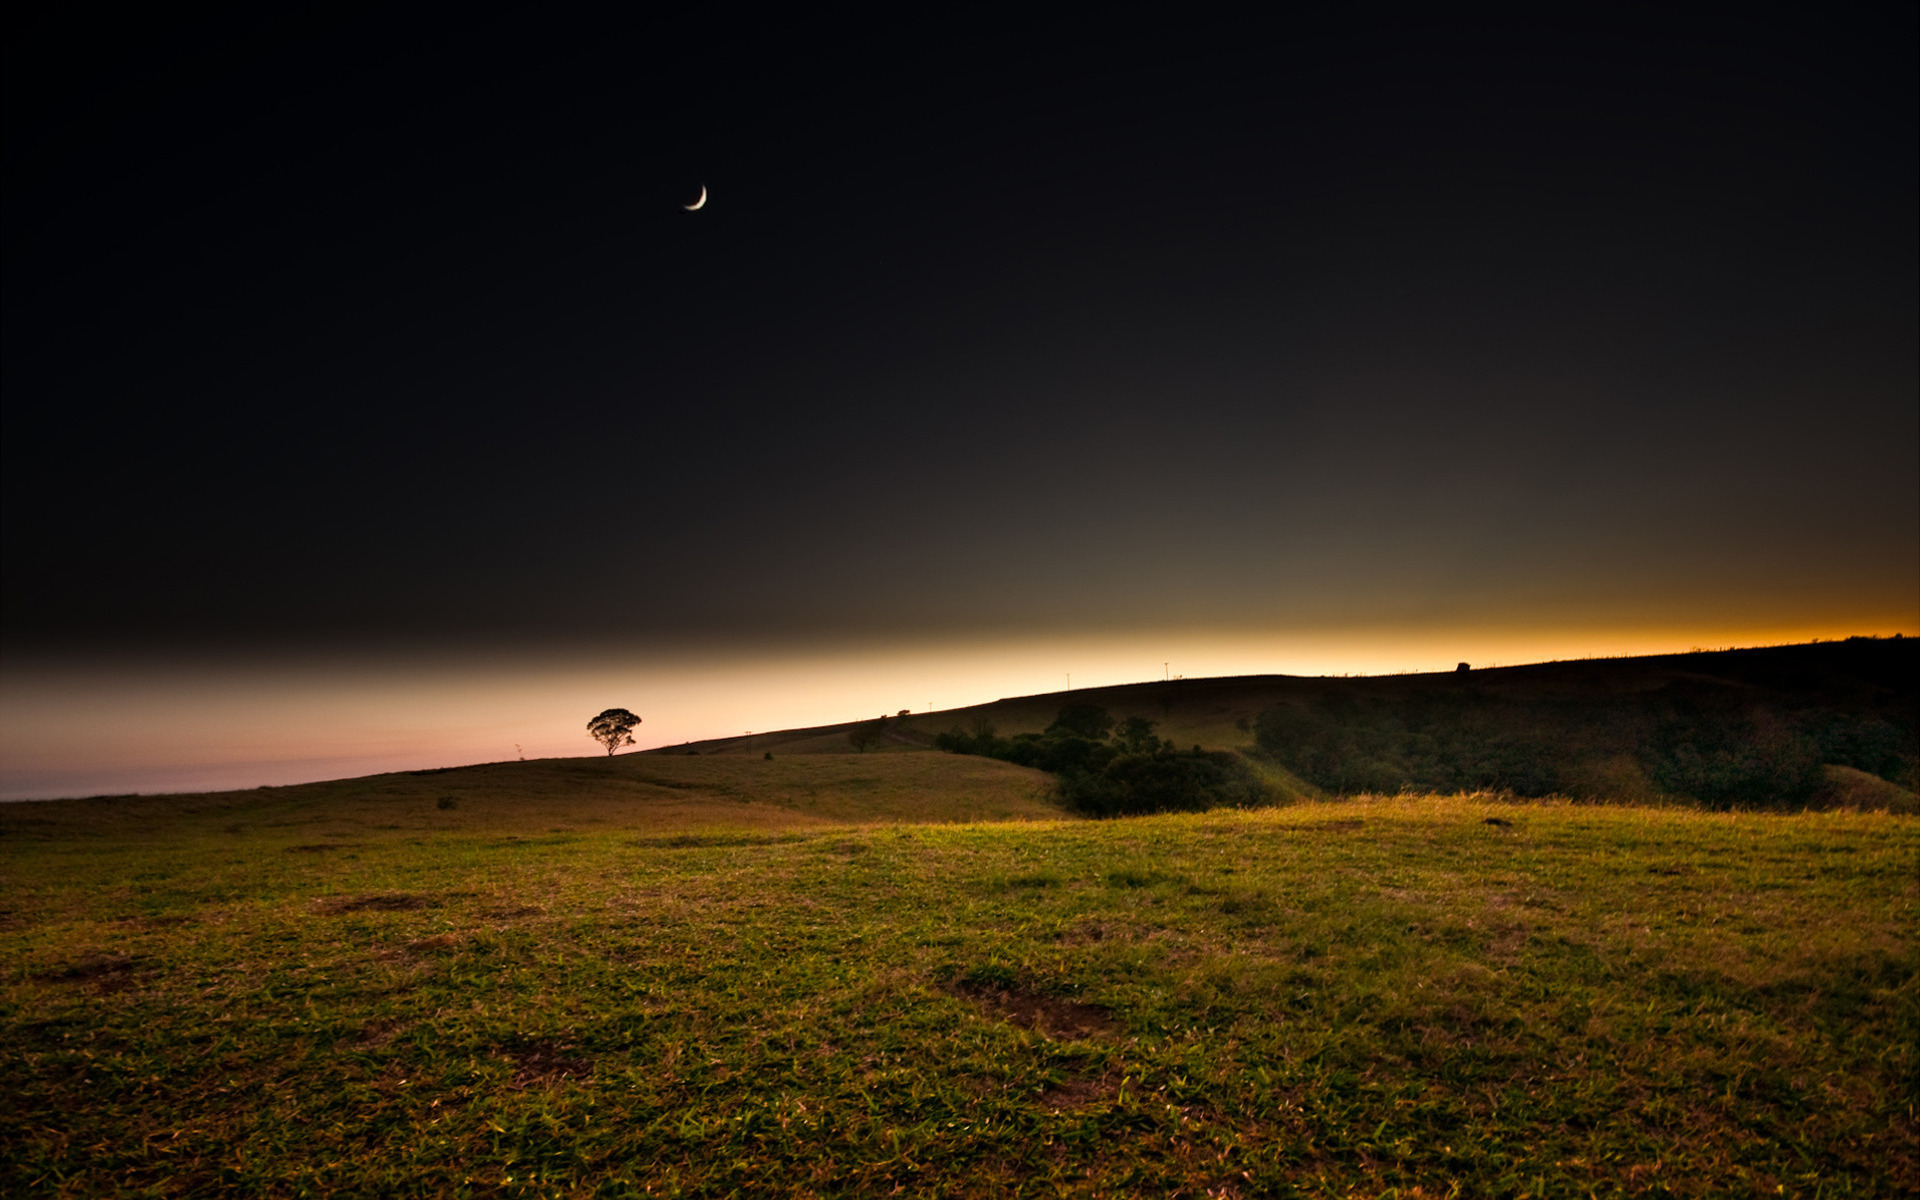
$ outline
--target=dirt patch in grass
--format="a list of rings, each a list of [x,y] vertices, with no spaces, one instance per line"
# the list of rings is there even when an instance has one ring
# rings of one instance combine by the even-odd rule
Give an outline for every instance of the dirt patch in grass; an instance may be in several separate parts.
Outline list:
[[[332,851],[360,848],[366,843],[350,842],[322,843],[298,844],[287,847],[285,853],[320,853]]]
[[[1118,1093],[1117,1083],[1110,1076],[1096,1079],[1073,1079],[1046,1089],[1036,1099],[1036,1103],[1045,1110],[1065,1113],[1082,1111],[1112,1099]]]
[[[356,1040],[359,1045],[371,1047],[384,1045],[392,1040],[405,1027],[401,1021],[389,1018],[379,1018],[367,1022],[360,1031]]]
[[[438,902],[426,896],[402,893],[360,895],[355,897],[334,897],[316,901],[315,908],[322,915],[338,915],[355,912],[372,911],[414,911],[436,906]]]
[[[574,1047],[546,1040],[536,1040],[498,1050],[498,1056],[514,1064],[515,1069],[514,1084],[521,1086],[561,1079],[588,1079],[592,1073],[592,1062],[569,1053]]]
[[[1122,923],[1082,917],[1061,929],[1054,935],[1056,940],[1065,944],[1076,945],[1116,940],[1126,940],[1137,935],[1137,931]]]
[[[1311,831],[1326,832],[1345,832],[1360,829],[1366,824],[1362,818],[1344,818],[1296,827],[1295,832]]]
[[[451,951],[457,947],[461,940],[459,935],[448,933],[418,939],[408,942],[406,948],[410,954],[423,955]]]
[[[1247,924],[1268,924],[1275,920],[1280,912],[1280,906],[1270,897],[1260,892],[1249,890],[1235,890],[1227,893],[1218,902],[1219,910],[1224,914],[1235,917]]]
[[[1015,987],[1004,987],[961,981],[950,986],[950,993],[977,1005],[1002,1020],[1060,1040],[1076,1040],[1113,1033],[1119,1027],[1109,1013],[1101,1007],[1038,994]]]
[[[133,985],[132,973],[141,961],[134,956],[118,952],[103,952],[87,955],[64,965],[48,968],[35,973],[37,978],[48,982],[86,984],[101,992],[121,991]]]

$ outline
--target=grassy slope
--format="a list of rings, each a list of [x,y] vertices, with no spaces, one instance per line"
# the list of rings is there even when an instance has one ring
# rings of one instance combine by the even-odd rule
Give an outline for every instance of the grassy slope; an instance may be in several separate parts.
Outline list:
[[[9,907],[0,930],[0,1188],[16,1194],[886,1194],[1423,1194],[1754,1193],[1890,1195],[1920,1187],[1913,1116],[1920,825],[1889,815],[1720,816],[1682,811],[1406,800],[1103,822],[840,826],[776,794],[812,783],[840,820],[899,814],[914,791],[864,783],[889,769],[971,769],[977,759],[874,754],[802,763],[655,757],[506,766],[211,797],[15,806],[0,810],[0,865]]]
[[[1003,737],[1044,730],[1065,703],[1096,703],[1117,718],[1143,716],[1158,723],[1160,734],[1183,747],[1197,743],[1208,749],[1246,749],[1253,743],[1252,723],[1261,711],[1278,703],[1335,695],[1392,699],[1423,693],[1449,694],[1464,684],[1491,695],[1520,700],[1653,693],[1676,681],[1712,681],[1735,689],[1820,699],[1847,707],[1891,691],[1905,697],[1901,707],[1910,723],[1915,679],[1920,677],[1920,639],[1864,639],[1803,645],[1627,658],[1566,661],[1453,673],[1360,677],[1247,676],[1141,683],[1005,699],[986,704],[895,719],[896,731],[907,740],[927,745],[935,734],[987,719]],[[770,749],[789,753],[845,753],[854,723],[727,738],[662,749],[655,754],[713,753],[758,755]],[[911,747],[897,740],[880,749]]]
[[[1254,721],[1265,708],[1340,698],[1362,702],[1459,701],[1464,694],[1517,703],[1510,711],[1517,721],[1533,702],[1620,700],[1629,712],[1642,696],[1650,711],[1709,693],[1784,712],[1808,705],[1882,718],[1911,734],[1920,718],[1920,639],[1859,639],[1841,642],[1631,658],[1568,661],[1474,671],[1361,678],[1258,676],[1154,682],[1006,699],[968,708],[893,718],[875,754],[927,749],[936,734],[986,720],[1003,736],[1042,731],[1066,703],[1085,703],[1103,706],[1113,717],[1145,716],[1175,745],[1252,752]],[[857,722],[707,741],[653,751],[654,755],[844,754]],[[1909,787],[1868,778],[1845,767],[1829,770],[1828,786],[1816,802],[1822,807],[1873,806],[1914,813],[1920,804]],[[1638,766],[1607,760],[1586,764],[1571,790],[1583,794],[1651,801],[1658,797]],[[1294,799],[1319,799],[1321,792],[1274,762],[1253,754],[1252,760],[1279,795]],[[1537,731],[1517,726],[1508,732],[1520,736]]]
[[[1182,746],[1200,744],[1210,749],[1240,749],[1252,745],[1251,720],[1260,710],[1303,687],[1320,682],[1277,675],[1096,688],[1000,700],[987,704],[891,719],[891,735],[872,749],[874,753],[927,749],[936,734],[955,728],[968,729],[977,718],[989,721],[1005,736],[1044,730],[1066,703],[1092,703],[1105,707],[1117,717],[1144,715],[1158,723],[1160,733]],[[848,735],[860,722],[718,739],[649,751],[650,756],[677,756],[689,753],[758,756],[768,751],[784,754],[843,754],[849,750]]]
[[[172,838],[221,832],[233,848],[277,850],[289,845],[379,837],[558,833],[611,826],[626,830],[718,828],[803,829],[853,821],[966,821],[1058,818],[1061,811],[1047,799],[1051,781],[1041,772],[987,759],[941,755],[841,755],[757,759],[631,755],[507,762],[233,792],[89,799],[0,805],[0,836],[15,844],[24,839],[140,835]]]

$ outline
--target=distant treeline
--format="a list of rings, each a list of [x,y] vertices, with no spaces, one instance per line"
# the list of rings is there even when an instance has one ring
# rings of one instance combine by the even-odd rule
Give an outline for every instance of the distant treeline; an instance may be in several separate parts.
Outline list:
[[[1713,808],[1802,808],[1817,799],[1829,765],[1853,768],[1914,791],[1920,756],[1912,684],[1890,687],[1825,676],[1817,679],[1669,678],[1652,687],[1595,688],[1586,694],[1529,694],[1523,679],[1482,687],[1471,674],[1408,681],[1384,696],[1335,691],[1264,710],[1253,727],[1259,750],[1307,782],[1332,793],[1499,790],[1526,797],[1673,797]]]
[[[1257,773],[1238,754],[1223,751],[1181,750],[1156,735],[1154,722],[1136,716],[1117,723],[1104,709],[1093,705],[1068,705],[1044,732],[1001,739],[989,723],[979,722],[972,731],[954,730],[936,737],[936,746],[952,752],[982,755],[1041,769],[1057,776],[1059,797],[1066,806],[1089,816],[1102,817],[1178,811],[1199,811],[1219,806],[1252,806],[1269,801],[1268,791]]]

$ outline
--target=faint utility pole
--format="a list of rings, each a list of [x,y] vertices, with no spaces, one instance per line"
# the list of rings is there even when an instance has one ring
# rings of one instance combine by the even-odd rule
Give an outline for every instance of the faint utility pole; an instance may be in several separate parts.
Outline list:
[[[1163,681],[1170,679],[1170,664],[1166,662],[1163,662]]]

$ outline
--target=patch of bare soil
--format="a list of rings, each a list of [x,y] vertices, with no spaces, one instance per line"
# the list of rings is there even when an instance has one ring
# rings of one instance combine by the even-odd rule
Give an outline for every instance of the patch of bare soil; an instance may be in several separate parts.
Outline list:
[[[1060,1040],[1075,1040],[1113,1032],[1118,1026],[1106,1010],[1100,1007],[1057,998],[1038,995],[1018,988],[998,988],[962,982],[951,986],[951,993],[978,1005],[1003,1020]]]
[[[1081,1111],[1108,1100],[1117,1094],[1117,1084],[1112,1078],[1103,1077],[1096,1079],[1075,1079],[1047,1089],[1038,1096],[1036,1101],[1042,1108],[1057,1112],[1074,1112]]]
[[[361,1046],[380,1046],[392,1041],[404,1026],[400,1021],[392,1019],[375,1019],[365,1023],[356,1039]]]
[[[1070,944],[1084,944],[1103,941],[1109,938],[1124,936],[1126,931],[1119,926],[1098,920],[1082,919],[1056,932],[1055,936],[1056,940]]]
[[[435,906],[438,902],[424,896],[401,893],[371,894],[354,897],[335,897],[321,899],[315,903],[316,911],[326,915],[337,915],[354,912],[369,911],[413,911]]]
[[[514,1083],[519,1086],[559,1079],[585,1079],[591,1076],[593,1064],[588,1060],[570,1055],[571,1046],[544,1040],[537,1040],[498,1050],[498,1055],[516,1065]]]
[[[409,953],[420,955],[449,951],[457,947],[461,939],[457,934],[447,933],[418,939],[408,943],[406,948]]]
[[[91,984],[97,991],[110,992],[125,990],[133,984],[132,973],[140,961],[133,956],[117,952],[105,952],[85,956],[62,966],[50,968],[37,973],[38,978],[52,982]]]

